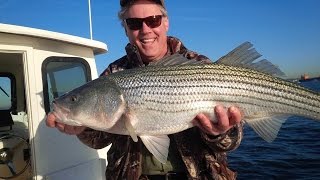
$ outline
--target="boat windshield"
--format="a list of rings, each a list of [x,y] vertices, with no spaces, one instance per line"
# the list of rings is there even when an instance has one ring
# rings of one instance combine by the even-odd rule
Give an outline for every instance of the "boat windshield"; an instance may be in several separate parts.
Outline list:
[[[0,90],[8,97],[9,97],[8,93],[0,86]]]

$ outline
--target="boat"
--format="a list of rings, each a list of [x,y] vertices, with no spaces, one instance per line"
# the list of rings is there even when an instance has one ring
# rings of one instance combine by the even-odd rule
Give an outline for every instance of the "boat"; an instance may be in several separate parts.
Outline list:
[[[301,75],[301,76],[299,80],[299,82],[303,82],[314,81],[315,80],[320,81],[320,77],[313,77],[311,78],[308,74],[305,74]]]
[[[0,146],[0,179],[31,179],[40,180],[44,179],[57,180],[65,179],[72,180],[93,179],[97,180],[105,179],[105,171],[107,163],[106,156],[109,147],[98,150],[87,147],[78,140],[76,136],[65,135],[54,128],[48,128],[45,123],[46,116],[51,109],[51,101],[64,93],[98,77],[95,60],[95,56],[107,52],[107,45],[102,42],[62,33],[28,27],[6,24],[0,24]]]

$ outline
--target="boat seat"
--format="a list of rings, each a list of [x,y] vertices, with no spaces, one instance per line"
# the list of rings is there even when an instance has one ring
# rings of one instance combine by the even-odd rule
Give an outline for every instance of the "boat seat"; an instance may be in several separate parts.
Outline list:
[[[10,128],[10,130],[12,130],[12,126],[14,123],[14,122],[11,115],[10,110],[0,110],[0,127],[5,127],[9,126]]]

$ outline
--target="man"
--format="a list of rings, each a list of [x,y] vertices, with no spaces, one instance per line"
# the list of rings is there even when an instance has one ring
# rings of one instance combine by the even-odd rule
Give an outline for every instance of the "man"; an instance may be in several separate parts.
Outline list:
[[[227,168],[226,157],[226,152],[234,149],[238,147],[242,138],[241,112],[235,107],[230,107],[227,111],[222,105],[216,107],[215,111],[218,121],[215,125],[205,114],[199,114],[193,121],[195,127],[179,133],[170,135],[170,148],[167,162],[163,164],[156,160],[145,148],[141,141],[135,142],[129,136],[117,135],[99,131],[84,127],[74,127],[55,122],[56,117],[52,114],[48,114],[47,123],[48,127],[56,127],[62,132],[77,136],[83,143],[93,148],[102,148],[112,143],[112,146],[108,153],[108,166],[106,172],[106,179],[218,179],[235,179],[236,174]],[[119,17],[123,24],[125,31],[130,43],[126,47],[127,55],[110,64],[103,74],[104,75],[127,69],[146,66],[151,62],[160,60],[164,57],[176,53],[182,54],[189,59],[195,59],[207,64],[212,62],[204,56],[188,50],[184,46],[177,38],[167,36],[169,25],[169,21],[163,0],[120,0],[121,9],[119,13]]]

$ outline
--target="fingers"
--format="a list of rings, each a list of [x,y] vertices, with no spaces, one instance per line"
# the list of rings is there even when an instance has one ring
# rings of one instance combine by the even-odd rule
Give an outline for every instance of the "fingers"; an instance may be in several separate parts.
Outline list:
[[[216,115],[217,121],[218,122],[213,123],[209,118],[209,117],[202,113],[197,115],[195,119],[193,120],[193,124],[198,127],[203,131],[206,133],[214,135],[218,135],[226,132],[235,125],[241,122],[242,117],[240,109],[234,106],[227,109],[223,106],[219,105],[217,106],[216,106],[214,110]]]
[[[222,129],[227,128],[231,126],[233,126],[241,122],[242,116],[240,109],[234,106],[229,107],[227,111],[226,108],[220,105],[219,105],[215,107],[215,110],[218,121],[219,127],[220,125]]]
[[[71,135],[76,135],[81,133],[85,128],[86,127],[82,127],[72,126],[57,122],[56,120],[56,116],[52,113],[50,113],[47,115],[46,124],[47,126],[53,128],[57,128],[60,132]]]
[[[230,126],[229,118],[229,114],[225,108],[226,107],[224,107],[220,105],[219,105],[215,107],[215,112],[217,119],[217,124],[216,128],[222,132],[225,132]]]
[[[47,126],[52,128],[56,127],[56,123],[55,119],[56,119],[55,115],[53,113],[49,113],[47,116],[46,123]]]
[[[203,131],[208,134],[215,134],[213,130],[214,126],[213,128],[213,123],[211,121],[206,115],[201,113],[202,114],[198,114],[194,120],[192,121],[193,125],[198,127]]]
[[[46,123],[47,126],[52,128],[56,127],[59,131],[64,132],[65,126],[66,125],[56,122],[56,117],[53,113],[49,113],[47,116]]]
[[[209,132],[212,133],[212,129],[214,128],[212,121],[204,114],[200,114],[197,116],[198,122],[197,120],[198,124],[198,127],[201,127],[205,132]]]
[[[233,126],[240,123],[242,119],[242,113],[239,108],[235,107],[230,107],[228,110],[229,118],[229,122],[231,126]]]

